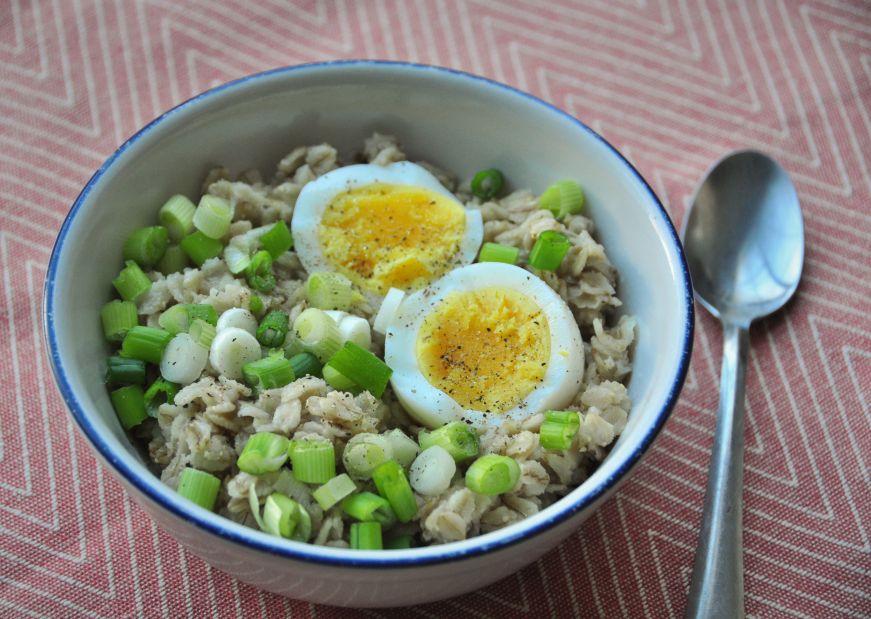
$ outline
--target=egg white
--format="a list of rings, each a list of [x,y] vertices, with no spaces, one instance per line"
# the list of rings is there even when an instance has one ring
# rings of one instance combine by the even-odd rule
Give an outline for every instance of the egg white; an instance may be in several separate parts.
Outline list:
[[[406,297],[387,329],[385,344],[385,361],[393,370],[391,383],[398,399],[411,416],[426,426],[433,428],[461,419],[479,427],[501,423],[504,418],[522,419],[545,410],[563,408],[571,402],[579,390],[584,369],[584,358],[580,331],[571,311],[561,297],[537,276],[517,266],[501,263],[478,263],[455,269],[431,285]],[[486,288],[509,289],[526,295],[540,308],[547,319],[550,339],[550,355],[544,379],[517,406],[501,414],[482,412],[465,408],[448,395],[431,384],[421,370],[416,350],[418,335],[425,317],[448,295],[455,292],[468,292]]]
[[[384,166],[369,164],[349,165],[329,172],[304,186],[296,201],[291,223],[295,249],[304,268],[309,272],[334,271],[335,267],[324,255],[320,242],[319,225],[326,209],[338,194],[356,188],[378,183],[425,188],[446,196],[462,206],[454,195],[441,184],[432,174],[422,167],[410,162],[403,161]],[[464,208],[466,220],[464,233],[455,259],[457,265],[468,264],[474,260],[483,240],[483,224],[480,210]]]

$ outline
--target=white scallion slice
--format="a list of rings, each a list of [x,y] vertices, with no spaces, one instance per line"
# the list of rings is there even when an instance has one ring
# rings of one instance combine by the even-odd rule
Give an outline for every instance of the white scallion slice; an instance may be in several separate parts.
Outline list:
[[[395,428],[383,434],[389,441],[393,450],[393,456],[402,466],[407,468],[413,461],[420,451],[420,445],[398,428]]]
[[[248,332],[252,335],[256,335],[258,324],[256,317],[247,309],[237,307],[229,309],[223,312],[218,319],[216,327],[218,332],[228,328],[238,328]]]
[[[399,289],[391,288],[385,297],[375,318],[373,328],[378,332],[382,334],[386,334],[388,328],[396,315],[405,296],[405,292]]]
[[[411,465],[409,472],[409,481],[413,489],[420,494],[428,496],[436,496],[447,490],[456,471],[456,464],[453,458],[446,450],[439,446],[432,446],[420,453]]]
[[[206,366],[210,352],[201,346],[188,333],[178,333],[167,345],[163,352],[160,364],[161,375],[168,381],[184,385],[190,384],[199,378]]]
[[[209,360],[215,369],[226,377],[235,380],[241,379],[243,375],[242,369],[245,364],[255,361],[261,358],[262,351],[259,343],[253,335],[247,331],[237,327],[228,327],[218,332],[212,342],[209,353]]]

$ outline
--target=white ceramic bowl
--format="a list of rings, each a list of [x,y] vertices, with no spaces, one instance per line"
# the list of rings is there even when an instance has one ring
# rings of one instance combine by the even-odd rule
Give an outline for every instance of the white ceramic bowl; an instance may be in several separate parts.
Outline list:
[[[628,162],[601,137],[569,115],[525,93],[485,79],[450,70],[399,63],[352,61],[290,67],[250,76],[201,94],[159,117],[121,146],[88,182],[62,226],[50,262],[45,285],[45,330],[56,382],[82,434],[132,496],[167,532],[215,567],[264,589],[311,602],[355,606],[403,606],[445,598],[485,586],[532,562],[573,532],[625,479],[650,446],[678,397],[689,361],[693,330],[693,311],[690,281],[676,231],[655,194]],[[270,173],[282,155],[298,144],[328,141],[348,157],[373,130],[397,134],[410,157],[425,159],[465,177],[486,166],[503,170],[512,187],[541,191],[556,178],[576,178],[583,186],[602,242],[619,271],[625,309],[639,320],[630,390],[633,406],[627,427],[605,461],[588,480],[556,504],[515,525],[461,542],[395,552],[353,551],[302,544],[273,537],[222,518],[183,499],[149,472],[117,421],[102,381],[103,360],[107,353],[98,317],[100,306],[110,298],[110,281],[120,267],[122,242],[130,229],[153,222],[158,206],[170,193],[196,194],[208,168],[221,163],[237,171],[254,167]]]

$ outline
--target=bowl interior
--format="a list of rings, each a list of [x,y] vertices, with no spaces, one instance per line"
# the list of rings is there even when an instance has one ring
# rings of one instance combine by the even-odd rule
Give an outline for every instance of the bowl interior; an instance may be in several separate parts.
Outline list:
[[[538,193],[555,180],[572,177],[583,185],[599,237],[621,275],[620,294],[627,312],[638,318],[638,332],[630,390],[633,406],[628,427],[607,459],[591,478],[571,495],[570,502],[602,493],[652,439],[679,390],[687,360],[693,317],[688,281],[674,230],[650,189],[610,146],[575,120],[533,98],[494,83],[449,71],[405,65],[363,62],[301,67],[259,75],[207,93],[164,115],[132,139],[108,161],[79,198],[58,240],[47,281],[47,329],[55,367],[64,396],[93,442],[98,437],[104,457],[146,477],[142,462],[118,423],[102,383],[102,360],[107,353],[98,318],[100,306],[112,297],[110,281],[120,269],[122,241],[132,228],[153,222],[159,205],[173,192],[197,197],[204,174],[213,166],[226,165],[236,172],[254,167],[270,177],[279,159],[296,145],[329,142],[349,159],[373,131],[396,134],[411,159],[426,159],[466,179],[483,167],[500,167],[513,188],[529,188]],[[546,511],[519,525],[521,529],[554,517]],[[160,485],[154,478],[140,483]]]

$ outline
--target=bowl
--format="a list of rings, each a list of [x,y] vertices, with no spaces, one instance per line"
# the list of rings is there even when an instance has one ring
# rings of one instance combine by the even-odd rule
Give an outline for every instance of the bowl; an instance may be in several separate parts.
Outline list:
[[[44,328],[56,383],[82,435],[138,504],[169,534],[215,567],[257,587],[309,602],[362,607],[405,606],[450,597],[487,585],[531,563],[572,533],[625,480],[647,451],[678,398],[690,357],[693,329],[693,308],[690,280],[678,236],[662,204],[641,176],[610,144],[575,118],[528,94],[483,78],[443,68],[391,62],[345,61],[282,68],[246,77],[203,93],[156,118],[121,146],[95,173],[76,200],[62,226],[51,257],[45,283]],[[423,158],[458,174],[469,174],[483,167],[501,168],[513,187],[542,191],[554,179],[575,178],[583,185],[601,240],[621,275],[621,298],[639,325],[629,390],[634,405],[627,427],[601,466],[580,486],[549,508],[512,526],[460,542],[400,551],[358,551],[314,546],[277,538],[222,518],[183,499],[151,473],[117,421],[103,382],[102,367],[107,352],[97,315],[111,293],[110,281],[116,274],[126,233],[153,221],[158,207],[172,193],[196,194],[205,172],[218,163],[237,171],[255,167],[268,172],[292,146],[329,141],[348,157],[374,129],[397,134],[410,158]]]

